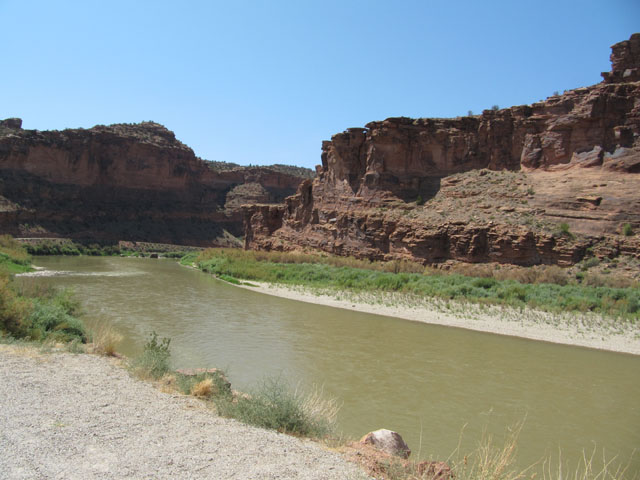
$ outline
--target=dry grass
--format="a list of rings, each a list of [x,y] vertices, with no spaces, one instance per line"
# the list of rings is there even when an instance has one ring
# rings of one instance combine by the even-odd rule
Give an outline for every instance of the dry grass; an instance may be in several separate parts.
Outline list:
[[[207,398],[213,395],[214,391],[214,386],[213,379],[209,378],[205,378],[205,379],[193,385],[191,389],[190,394],[196,397],[200,397]]]
[[[562,285],[568,284],[570,280],[570,275],[568,270],[554,265],[539,265],[532,267],[515,267],[515,266],[496,268],[494,266],[493,277],[500,281],[507,280],[513,280],[520,283],[531,284],[537,284],[546,283]]]
[[[622,288],[627,288],[631,287],[638,288],[638,282],[631,278],[627,278],[614,275],[607,275],[595,272],[590,272],[585,275],[583,282],[584,285],[599,287]]]
[[[164,393],[174,394],[175,393],[181,393],[177,385],[177,378],[175,374],[166,374],[158,380],[156,384],[158,389]]]
[[[116,331],[111,325],[105,322],[101,322],[90,329],[92,341],[92,352],[102,355],[109,356],[115,356],[118,344],[123,340],[123,336]]]
[[[479,264],[459,263],[453,265],[450,270],[451,273],[459,274],[461,275],[473,277],[490,278],[494,276],[495,266],[488,264]]]
[[[476,450],[469,454],[464,455],[460,458],[459,446],[452,456],[454,460],[448,459],[457,478],[473,480],[518,480],[530,477],[533,465],[523,470],[515,467],[518,440],[524,421],[507,430],[503,445],[496,444],[492,436],[484,434]]]
[[[322,388],[315,387],[310,393],[303,395],[302,410],[309,418],[316,419],[322,419],[332,426],[336,424],[338,414],[341,407],[336,398],[328,398],[324,396],[324,393]]]
[[[570,467],[563,465],[561,452],[559,452],[557,463],[550,459],[544,461],[542,471],[542,480],[621,480],[625,479],[630,480],[636,480],[640,477],[640,473],[630,471],[632,459],[625,465],[618,462],[616,457],[607,459],[603,450],[601,459],[597,454],[597,448],[595,447],[589,455],[585,451],[576,469],[572,472]]]
[[[43,358],[43,351],[36,346],[35,344],[31,343],[20,343],[4,344],[0,343],[0,351],[4,354],[8,354],[18,356],[23,356],[31,358]]]

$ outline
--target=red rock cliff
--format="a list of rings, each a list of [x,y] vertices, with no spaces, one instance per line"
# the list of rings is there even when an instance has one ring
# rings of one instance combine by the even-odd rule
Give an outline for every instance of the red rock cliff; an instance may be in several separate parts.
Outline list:
[[[248,201],[279,201],[296,190],[301,177],[263,167],[239,167],[217,172],[210,164],[195,157],[192,150],[177,140],[172,132],[157,123],[125,124],[59,131],[22,130],[19,118],[0,121],[0,230],[17,236],[46,237],[64,236],[79,239],[106,241],[133,240],[196,245],[214,245],[225,242],[225,230],[237,235],[243,230],[239,204]],[[254,185],[246,192],[233,192],[246,184]],[[250,194],[257,188],[260,192],[258,198]]]
[[[636,232],[640,226],[640,34],[634,34],[630,40],[612,46],[612,72],[603,74],[605,80],[598,85],[572,90],[538,103],[499,110],[485,110],[482,115],[452,119],[427,119],[391,118],[338,134],[322,144],[322,164],[314,181],[305,181],[282,208],[256,206],[245,210],[245,248],[287,250],[307,247],[344,255],[380,259],[409,259],[435,263],[451,259],[472,262],[495,261],[522,264],[552,263],[571,264],[581,259],[589,247],[605,254],[640,253],[637,236],[620,236],[622,225],[628,222]]]

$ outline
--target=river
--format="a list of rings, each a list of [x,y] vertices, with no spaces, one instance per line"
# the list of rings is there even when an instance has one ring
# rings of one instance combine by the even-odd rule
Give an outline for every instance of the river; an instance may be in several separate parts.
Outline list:
[[[609,458],[615,456],[640,472],[640,453],[632,454],[640,445],[640,357],[424,324],[293,301],[240,289],[170,260],[83,256],[79,257],[36,257],[34,264],[59,273],[51,276],[26,277],[24,281],[47,282],[72,289],[84,307],[87,324],[109,323],[126,338],[118,350],[127,355],[137,355],[151,331],[171,339],[173,364],[177,368],[221,366],[227,372],[235,389],[249,389],[266,377],[278,375],[301,387],[322,386],[326,395],[337,398],[342,405],[338,425],[344,433],[356,438],[373,429],[386,428],[400,432],[417,457],[441,460],[448,459],[462,438],[461,451],[471,451],[485,433],[500,441],[507,428],[524,421],[518,448],[518,464],[524,467],[551,455],[574,464],[584,451],[591,452],[595,447]]]

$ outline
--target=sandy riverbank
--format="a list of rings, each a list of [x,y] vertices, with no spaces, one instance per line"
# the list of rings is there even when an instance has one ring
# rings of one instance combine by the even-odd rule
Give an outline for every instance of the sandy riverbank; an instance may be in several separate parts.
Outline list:
[[[520,337],[535,340],[640,355],[640,326],[613,320],[593,314],[553,314],[526,309],[520,310],[507,307],[488,306],[440,301],[390,293],[363,294],[350,292],[314,291],[300,287],[293,287],[252,281],[250,285],[238,285],[240,287],[264,294],[272,295],[293,300],[426,323],[467,329],[490,333]]]

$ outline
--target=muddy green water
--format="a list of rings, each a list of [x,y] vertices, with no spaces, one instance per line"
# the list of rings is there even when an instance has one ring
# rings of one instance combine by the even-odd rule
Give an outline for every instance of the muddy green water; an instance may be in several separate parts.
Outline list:
[[[221,367],[227,370],[235,388],[248,389],[266,376],[279,375],[304,386],[322,385],[326,394],[338,398],[342,405],[338,426],[349,436],[357,436],[384,427],[401,433],[413,451],[424,458],[445,459],[455,450],[464,426],[462,451],[471,451],[486,431],[500,441],[506,428],[526,418],[518,449],[518,465],[526,466],[561,449],[563,461],[576,462],[583,450],[604,449],[607,457],[618,455],[634,470],[640,470],[640,451],[632,457],[632,450],[640,448],[640,357],[558,345],[418,323],[297,302],[240,289],[168,260],[78,257],[37,257],[34,264],[63,273],[47,277],[30,277],[29,281],[46,282],[72,288],[84,306],[87,322],[108,322],[126,337],[119,350],[130,356],[139,352],[149,332],[155,330],[161,336],[171,337],[174,367]]]

